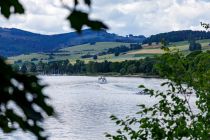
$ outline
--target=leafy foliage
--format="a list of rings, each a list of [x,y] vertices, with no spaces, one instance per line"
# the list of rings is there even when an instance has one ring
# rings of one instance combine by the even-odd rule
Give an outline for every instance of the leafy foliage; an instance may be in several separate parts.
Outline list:
[[[89,17],[89,13],[84,12],[80,10],[77,10],[77,6],[79,5],[80,1],[78,0],[74,0],[74,7],[72,11],[72,8],[71,8],[66,5],[64,5],[65,7],[71,11],[68,17],[67,16],[67,21],[68,19],[70,23],[72,28],[79,32],[80,33],[83,27],[84,26],[86,25],[87,26],[94,30],[107,29],[109,28],[102,22],[97,20],[91,20]],[[84,0],[84,2],[90,9],[91,5],[91,0]]]
[[[136,114],[140,115],[139,118],[133,117],[134,118],[128,117],[124,120],[120,119],[115,116],[111,116],[111,119],[115,121],[117,125],[121,126],[121,129],[117,130],[116,135],[106,134],[109,139],[118,140],[125,140],[129,139],[134,140],[145,139],[184,139],[182,138],[191,139],[195,139],[206,140],[210,138],[210,70],[210,55],[208,52],[202,53],[203,52],[191,54],[186,57],[178,52],[173,53],[167,53],[160,57],[160,63],[157,65],[160,75],[170,80],[162,84],[162,86],[166,86],[169,88],[163,92],[145,88],[144,86],[140,86],[143,90],[147,94],[158,99],[158,102],[151,106],[139,105],[140,111]],[[190,96],[193,96],[194,94],[197,98],[196,102],[194,102],[195,109],[192,108],[192,102],[190,102]]]
[[[24,12],[24,8],[21,3],[17,0],[1,0],[0,3],[0,5],[1,13],[4,17],[9,18],[11,14],[18,14],[16,13],[20,14],[23,14]],[[14,10],[11,10],[12,9]]]
[[[24,131],[28,131],[35,135],[39,139],[46,139],[46,137],[41,134],[44,130],[40,124],[43,120],[45,115],[52,116],[54,112],[53,108],[46,103],[47,96],[42,93],[43,86],[39,84],[39,79],[35,76],[28,75],[22,74],[16,72],[0,58],[0,79],[1,77],[0,84],[0,127],[5,133],[9,133],[15,130],[20,129]],[[86,25],[92,29],[97,30],[103,29],[107,29],[107,26],[100,21],[90,20],[88,16],[88,13],[82,12],[76,9],[77,5],[79,4],[79,0],[74,0],[74,6],[73,10],[70,8],[64,5],[71,13],[67,19],[71,22],[71,27],[75,29],[76,31],[80,32],[83,26]],[[13,14],[24,14],[25,9],[21,3],[17,0],[0,0],[0,7],[1,13],[5,18],[9,18]],[[84,3],[90,7],[91,5],[91,0],[84,0]],[[28,70],[25,64],[21,69],[22,72],[26,72]],[[33,72],[34,70],[34,65],[31,65]]]
[[[54,112],[53,108],[46,103],[47,96],[42,93],[43,86],[39,84],[39,80],[37,77],[28,75],[21,74],[14,72],[10,66],[4,63],[5,62],[0,58],[0,78],[1,76],[0,85],[0,127],[5,133],[9,133],[20,128],[24,131],[28,131],[32,133],[39,139],[46,139],[46,137],[41,135],[44,130],[40,124],[43,120],[45,115],[52,116]]]
[[[207,30],[210,28],[210,24],[208,23],[200,22],[201,26]]]
[[[94,30],[107,29],[109,28],[106,25],[99,21],[91,20],[89,18],[87,13],[81,11],[75,10],[66,18],[70,21],[71,25],[71,27],[75,29],[79,32],[81,32],[83,26],[86,25],[92,29]],[[78,18],[79,17],[81,18]]]

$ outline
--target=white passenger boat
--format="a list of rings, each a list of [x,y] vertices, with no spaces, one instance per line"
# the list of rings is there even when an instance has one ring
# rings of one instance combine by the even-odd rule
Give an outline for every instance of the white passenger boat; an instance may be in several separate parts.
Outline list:
[[[101,75],[98,79],[98,83],[102,84],[106,84],[107,82],[106,78],[102,76]]]

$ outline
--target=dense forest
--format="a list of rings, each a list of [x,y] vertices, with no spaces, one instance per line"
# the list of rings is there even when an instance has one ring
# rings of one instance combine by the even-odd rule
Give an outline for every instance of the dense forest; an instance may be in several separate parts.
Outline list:
[[[155,42],[157,43],[162,42],[160,41],[164,39],[167,42],[173,42],[184,41],[197,40],[206,39],[210,39],[210,32],[202,31],[182,30],[184,31],[174,31],[166,33],[162,33],[155,35],[150,36],[150,37],[145,39],[143,42],[143,44],[150,44]]]
[[[59,74],[63,75],[64,74],[68,75],[77,74],[89,74],[110,73],[115,73],[123,75],[142,73],[150,75],[155,75],[156,73],[154,65],[155,65],[158,60],[156,58],[152,58],[146,57],[148,58],[137,60],[128,60],[120,62],[110,62],[105,60],[104,62],[99,62],[91,61],[87,63],[83,62],[85,61],[78,60],[73,64],[71,63],[67,60],[56,61],[52,61],[47,63],[45,63],[41,61],[38,63],[29,62],[17,63],[13,65],[13,68],[17,71],[23,73],[45,74]]]

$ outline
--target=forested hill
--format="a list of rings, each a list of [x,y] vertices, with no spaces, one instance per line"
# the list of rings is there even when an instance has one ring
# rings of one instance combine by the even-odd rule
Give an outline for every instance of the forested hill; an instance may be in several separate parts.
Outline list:
[[[143,44],[147,44],[155,42],[159,42],[163,39],[168,42],[175,42],[182,41],[197,40],[206,39],[210,39],[210,32],[200,31],[184,30],[180,31],[174,31],[165,33],[161,33],[156,35],[153,35],[149,37],[143,41]]]
[[[78,45],[89,43],[100,42],[117,42],[136,43],[140,43],[146,38],[143,36],[134,36],[130,35],[125,37],[114,34],[109,33],[104,30],[100,31],[93,31],[89,29],[83,30],[81,34],[80,35],[74,32],[62,34],[52,35],[45,35],[33,33],[13,28],[10,29],[6,28],[0,28],[0,55],[3,56],[12,56],[22,54],[32,53],[39,52],[51,52],[56,50],[62,48]]]

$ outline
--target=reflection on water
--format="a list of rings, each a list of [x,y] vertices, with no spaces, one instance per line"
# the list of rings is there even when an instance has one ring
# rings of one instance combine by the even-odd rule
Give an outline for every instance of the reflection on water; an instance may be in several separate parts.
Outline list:
[[[51,140],[101,140],[105,139],[104,132],[113,132],[117,129],[115,125],[109,118],[110,114],[114,114],[122,118],[128,115],[132,116],[138,111],[138,107],[135,105],[144,103],[146,104],[150,104],[155,102],[155,100],[146,95],[136,95],[135,93],[139,92],[138,85],[143,84],[147,87],[156,89],[160,89],[160,84],[164,80],[156,79],[130,78],[122,77],[107,77],[108,84],[101,84],[97,83],[97,77],[75,76],[45,76],[41,77],[49,86],[43,91],[51,97],[51,103],[55,108],[58,114],[58,118],[48,118],[44,125]],[[16,140],[23,139],[25,140],[30,139],[34,139],[28,134],[24,136],[22,132],[17,132],[13,134],[8,136],[0,134],[0,139],[7,139]]]

